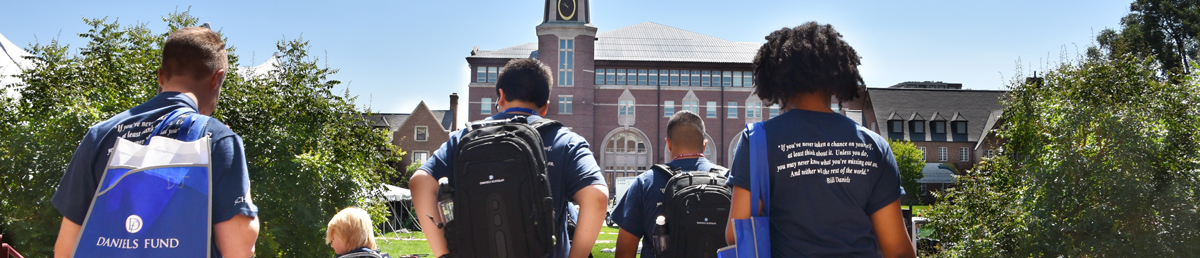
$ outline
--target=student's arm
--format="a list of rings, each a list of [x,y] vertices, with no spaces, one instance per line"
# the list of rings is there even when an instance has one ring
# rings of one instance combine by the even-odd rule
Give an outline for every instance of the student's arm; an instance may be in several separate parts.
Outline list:
[[[220,251],[223,257],[232,258],[253,257],[255,248],[255,244],[259,231],[259,221],[257,217],[250,217],[245,215],[239,214],[228,220],[214,225],[214,232],[217,247]]]
[[[61,224],[59,233],[54,248],[54,258],[68,258],[72,255],[81,227],[81,226],[64,217]]]
[[[915,251],[912,246],[906,228],[904,224],[900,206],[900,201],[897,200],[872,214],[871,218],[877,237],[878,244],[884,257],[916,257]]]
[[[589,256],[602,227],[606,211],[608,198],[608,191],[607,186],[600,184],[586,186],[574,194],[574,200],[580,205],[579,212],[579,218],[573,238],[569,257],[574,258],[584,258]]]
[[[448,253],[444,232],[429,216],[437,216],[437,193],[438,183],[429,172],[422,169],[418,169],[411,178],[409,184],[411,189],[412,201],[416,212],[416,216],[420,223],[423,232],[427,240],[434,257],[439,257]]]
[[[731,205],[729,219],[725,232],[725,237],[728,245],[736,244],[736,235],[734,231],[734,224],[733,220],[738,219],[746,219],[750,217],[751,213],[750,201],[751,197],[751,193],[746,189],[736,186],[732,186],[733,194],[731,198]]]
[[[619,234],[616,242],[615,253],[615,258],[634,258],[637,254],[638,245],[641,239],[629,232],[622,228],[619,230]]]

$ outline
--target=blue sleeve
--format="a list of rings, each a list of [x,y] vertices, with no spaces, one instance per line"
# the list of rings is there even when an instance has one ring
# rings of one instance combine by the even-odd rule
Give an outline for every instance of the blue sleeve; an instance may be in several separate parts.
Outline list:
[[[213,188],[212,196],[213,202],[213,223],[215,224],[226,221],[237,215],[243,215],[256,218],[258,210],[257,206],[253,204],[250,192],[250,183],[242,138],[236,135],[219,138],[213,144],[212,156]]]
[[[877,155],[879,155],[879,166],[878,170],[871,174],[874,178],[874,187],[868,200],[865,212],[871,214],[899,199],[905,193],[900,183],[900,173],[893,153],[888,142],[880,137],[872,137],[878,150]]]
[[[749,178],[750,173],[749,154],[749,136],[744,130],[740,135],[740,139],[735,150],[735,155],[726,185],[738,187],[744,189],[749,190],[751,184]]]
[[[96,154],[95,136],[90,129],[75,151],[61,179],[57,189],[52,198],[52,203],[62,216],[73,222],[82,225],[92,201],[99,181],[96,171],[93,167]]]
[[[564,171],[568,171],[573,172],[567,174],[565,187],[566,195],[570,198],[583,188],[592,185],[597,185],[608,186],[600,172],[601,171],[592,153],[589,148],[589,144],[580,136],[571,133],[567,140],[568,148],[567,153],[564,157],[567,163]]]
[[[454,153],[457,148],[458,143],[461,136],[466,129],[463,129],[451,134],[448,140],[444,143],[427,158],[422,164],[420,169],[429,172],[435,180],[444,177],[450,177],[452,173],[454,161]]]
[[[611,218],[622,229],[640,238],[644,236],[646,231],[643,227],[643,223],[641,220],[644,216],[642,208],[644,207],[643,198],[643,184],[642,180],[634,180],[618,203],[617,207],[612,211]]]

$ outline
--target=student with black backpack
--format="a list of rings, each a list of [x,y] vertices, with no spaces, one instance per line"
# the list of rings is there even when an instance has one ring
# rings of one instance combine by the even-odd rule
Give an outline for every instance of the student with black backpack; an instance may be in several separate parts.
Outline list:
[[[607,187],[586,140],[555,121],[540,117],[546,114],[553,80],[549,68],[536,59],[513,59],[503,68],[496,83],[499,108],[502,112],[454,133],[414,174],[410,181],[414,205],[427,240],[435,257],[565,257],[581,258],[589,255],[603,223],[608,196]],[[567,204],[571,199],[579,204],[579,222],[573,237],[567,235]]]
[[[620,227],[615,253],[617,258],[633,258],[637,252],[640,238],[642,243],[641,258],[664,257],[716,257],[717,248],[724,246],[724,234],[731,194],[724,176],[726,169],[708,161],[703,153],[707,144],[703,119],[694,113],[686,110],[675,113],[669,120],[667,130],[667,148],[673,158],[670,163],[657,165],[637,177],[613,211],[612,218]]]

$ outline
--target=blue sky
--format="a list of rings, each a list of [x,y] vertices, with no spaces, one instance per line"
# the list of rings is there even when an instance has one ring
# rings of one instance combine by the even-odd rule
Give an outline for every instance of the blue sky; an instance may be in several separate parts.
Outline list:
[[[26,1],[0,0],[0,33],[21,47],[57,38],[78,48],[84,42],[75,34],[87,31],[82,17],[118,19],[122,24],[145,23],[158,32],[166,29],[160,18],[174,11],[190,9],[192,14],[223,32],[242,58],[242,67],[264,62],[275,50],[276,41],[301,37],[310,41],[311,54],[342,72],[332,77],[346,83],[340,88],[359,96],[358,104],[378,112],[408,113],[423,99],[432,109],[448,109],[448,94],[455,92],[465,96],[469,72],[465,58],[473,47],[490,50],[536,41],[534,27],[541,22],[542,0],[510,1],[221,1],[199,2],[165,1]],[[1132,0],[1056,1],[726,1],[705,0],[675,1],[593,0],[592,23],[605,31],[649,21],[734,41],[759,42],[773,30],[810,21],[832,24],[863,57],[862,74],[869,87],[884,87],[905,81],[939,81],[963,83],[966,89],[1002,89],[1021,64],[1026,71],[1043,70],[1050,64],[1084,52],[1100,29],[1117,27]]]

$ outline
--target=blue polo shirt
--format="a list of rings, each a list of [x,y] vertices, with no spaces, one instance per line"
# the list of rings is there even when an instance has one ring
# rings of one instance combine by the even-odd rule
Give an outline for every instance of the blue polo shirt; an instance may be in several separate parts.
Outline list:
[[[565,215],[568,211],[567,203],[579,189],[592,185],[606,185],[603,177],[586,140],[582,137],[561,126],[542,130],[556,132],[542,134],[543,143],[552,149],[546,152],[546,159],[549,164],[547,173],[550,181],[551,194],[555,204],[555,214],[558,232],[556,238],[562,240],[571,239],[566,230],[567,222]],[[463,129],[450,134],[450,139],[441,146],[423,163],[420,169],[427,171],[435,178],[448,177],[453,178],[454,153],[462,136],[469,129]],[[559,241],[551,257],[567,257],[570,249],[570,241]],[[506,113],[499,113],[486,120],[508,119],[518,115]],[[528,121],[532,123],[538,120],[540,116],[529,116]]]
[[[656,217],[662,214],[662,210],[659,208],[664,197],[664,188],[671,175],[651,169],[639,175],[630,186],[612,213],[612,220],[618,224],[620,228],[642,239],[642,246],[641,258],[651,258],[655,257],[651,238],[655,224]],[[667,164],[680,168],[683,171],[708,171],[717,166],[704,157],[687,159],[676,159]]]
[[[796,110],[792,110],[764,122],[770,176],[771,198],[769,217],[772,255],[778,257],[880,257],[879,249],[870,215],[895,201],[903,195],[898,168],[888,142],[877,134],[859,125],[841,114]],[[749,137],[743,132],[736,150],[728,185],[750,190]]]
[[[169,113],[177,109],[185,107],[199,110],[193,99],[183,94],[176,92],[163,92],[150,100],[90,127],[79,144],[69,163],[52,199],[52,203],[65,218],[82,226],[99,182],[103,176],[110,153],[118,137],[135,142],[144,141],[157,124]],[[257,207],[249,201],[249,191],[250,183],[242,139],[224,124],[216,119],[211,119],[206,127],[206,132],[211,134],[212,212],[212,224],[226,221],[239,214],[253,217],[257,217]],[[175,125],[165,131],[172,133],[159,135],[169,137],[175,137],[174,133],[179,125]],[[213,243],[213,257],[221,257]]]

